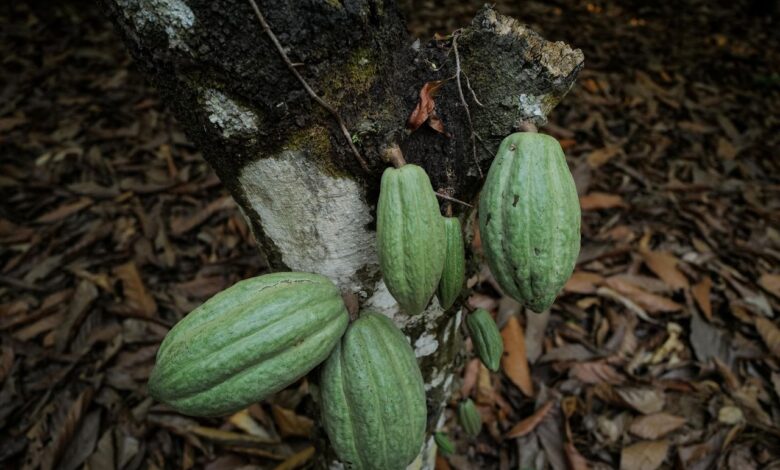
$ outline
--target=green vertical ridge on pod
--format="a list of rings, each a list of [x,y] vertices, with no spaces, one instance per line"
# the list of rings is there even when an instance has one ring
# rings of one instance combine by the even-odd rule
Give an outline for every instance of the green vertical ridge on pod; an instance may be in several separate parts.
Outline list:
[[[500,332],[490,313],[483,309],[479,308],[467,316],[466,321],[473,344],[482,363],[492,371],[497,371],[499,368],[504,349],[503,340]]]

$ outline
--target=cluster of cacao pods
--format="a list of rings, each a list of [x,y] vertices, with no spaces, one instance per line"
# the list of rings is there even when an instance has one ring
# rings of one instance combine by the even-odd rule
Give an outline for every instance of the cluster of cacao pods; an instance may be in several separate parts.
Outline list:
[[[327,278],[318,274],[283,272],[246,279],[212,297],[173,327],[161,344],[149,383],[150,394],[185,415],[216,416],[234,413],[292,384],[322,363],[320,378],[322,422],[336,453],[348,468],[402,469],[416,457],[423,443],[426,424],[425,388],[415,354],[403,333],[386,316],[366,310],[352,324],[338,288]],[[488,174],[481,197],[479,219],[483,250],[494,277],[507,294],[538,313],[548,308],[572,272],[579,249],[579,205],[575,188],[559,143],[550,137],[534,133],[518,133],[505,138]],[[443,217],[429,178],[421,167],[406,163],[398,168],[389,168],[383,173],[377,212],[377,237],[380,265],[386,286],[406,314],[415,315],[425,310],[435,293],[443,310],[449,309],[460,295],[465,275],[465,255],[460,221],[453,217]],[[478,357],[490,370],[498,370],[504,344],[490,313],[478,308],[466,320]],[[470,399],[459,405],[458,417],[467,435],[476,436],[482,427],[480,416]],[[444,434],[436,434],[436,443],[446,452],[455,449]]]
[[[439,304],[446,310],[453,305],[462,288],[465,272],[465,255],[460,223],[456,217],[442,217],[437,199],[429,178],[422,168],[413,164],[405,164],[399,168],[387,168],[382,177],[377,212],[377,243],[380,266],[386,286],[406,314],[413,315],[423,312],[438,289]]]
[[[162,341],[149,382],[150,395],[181,413],[194,416],[219,416],[236,412],[291,384],[324,362],[320,376],[322,422],[339,457],[350,469],[402,469],[418,455],[423,443],[427,416],[424,383],[414,352],[403,333],[385,316],[365,310],[351,323],[339,289],[327,278],[317,274],[285,272],[265,275],[242,281],[215,295],[175,325]]]

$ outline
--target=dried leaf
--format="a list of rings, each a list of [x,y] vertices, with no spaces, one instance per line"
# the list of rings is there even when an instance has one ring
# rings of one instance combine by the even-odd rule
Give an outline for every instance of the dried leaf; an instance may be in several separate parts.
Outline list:
[[[606,383],[614,385],[618,385],[624,383],[624,377],[620,374],[610,365],[603,361],[595,361],[593,362],[585,362],[574,364],[569,371],[570,376],[588,384],[595,384]]]
[[[445,81],[443,80],[426,82],[420,90],[418,102],[408,119],[405,127],[411,131],[417,130],[423,123],[427,121],[435,109],[435,103],[434,98]]]
[[[269,443],[276,443],[280,441],[278,437],[276,437],[274,433],[269,432],[266,428],[259,424],[251,415],[248,410],[245,409],[230,416],[229,421],[238,428],[251,435],[264,439]]]
[[[470,360],[464,370],[463,382],[460,390],[462,398],[470,396],[476,384],[481,366],[481,361],[477,358]]]
[[[554,401],[548,401],[531,415],[525,418],[512,427],[505,435],[506,438],[515,438],[525,436],[531,432],[542,422],[554,405]]]
[[[581,344],[577,343],[570,343],[551,350],[540,358],[539,362],[543,363],[550,362],[586,361],[594,358],[595,356],[590,350]]]
[[[655,470],[663,463],[666,458],[669,446],[668,440],[658,440],[656,441],[641,441],[629,446],[623,448],[621,455],[620,470]]]
[[[606,284],[621,294],[629,298],[648,312],[653,313],[675,312],[681,310],[682,306],[667,298],[650,293],[645,291],[639,287],[617,276],[613,276],[606,279]]]
[[[563,439],[564,431],[562,428],[562,414],[559,406],[553,406],[548,413],[547,419],[542,420],[536,429],[535,433],[541,443],[551,467],[555,470],[567,470],[567,464],[565,458]]]
[[[641,413],[646,414],[650,414],[660,412],[665,407],[665,394],[660,390],[653,388],[622,388],[615,391],[625,403]]]
[[[283,462],[279,465],[274,468],[274,470],[291,470],[302,467],[314,457],[315,453],[315,449],[313,446],[309,446],[296,453]]]
[[[580,206],[583,211],[588,211],[614,208],[627,206],[622,197],[619,195],[610,194],[598,192],[593,192],[580,197]]]
[[[35,220],[38,223],[45,224],[57,222],[77,213],[93,204],[93,200],[85,197],[72,202],[64,204],[49,212],[42,215]]]
[[[41,470],[52,470],[55,466],[59,464],[60,458],[73,437],[84,415],[85,415],[93,396],[93,389],[87,386],[70,405],[64,420],[56,430],[52,442],[46,448],[41,459]]]
[[[731,342],[726,332],[709,324],[699,315],[693,312],[691,322],[690,341],[697,358],[706,364],[711,359],[715,357],[730,367],[733,363],[734,356],[730,346]]]
[[[501,361],[504,372],[510,379],[525,395],[530,397],[534,395],[534,389],[526,354],[523,330],[519,322],[515,316],[511,316],[504,327],[501,332],[504,345],[504,354]]]
[[[770,320],[760,316],[755,318],[755,326],[759,334],[769,350],[778,358],[780,358],[780,329]]]
[[[686,419],[675,415],[661,412],[638,417],[631,424],[629,431],[633,434],[643,439],[652,440],[658,439],[678,429],[686,424]]]
[[[172,219],[170,233],[175,236],[180,236],[186,233],[200,225],[210,218],[215,213],[235,208],[235,201],[229,196],[223,196],[211,202],[204,208],[198,211],[192,217],[176,218]]]
[[[581,271],[575,271],[566,283],[563,289],[567,292],[582,294],[591,294],[596,292],[596,287],[604,281],[604,277],[596,273]]]
[[[758,281],[759,285],[763,288],[768,292],[778,298],[780,298],[780,274],[765,274],[767,273],[761,275]]]
[[[587,155],[587,162],[590,168],[594,169],[598,168],[606,163],[621,152],[621,146],[613,145],[594,150]]]
[[[712,319],[712,308],[710,296],[712,282],[709,276],[704,276],[702,280],[694,286],[692,287],[691,292],[697,304],[706,318],[711,321]]]
[[[313,426],[313,421],[309,418],[298,415],[293,411],[273,404],[272,409],[272,414],[282,437],[290,436],[309,437]]]
[[[588,470],[589,468],[588,461],[581,455],[572,442],[569,441],[564,444],[564,449],[569,470]]]
[[[157,306],[155,300],[148,292],[142,280],[135,263],[132,261],[114,268],[115,275],[122,281],[122,285],[125,302],[123,307],[130,311],[145,317],[153,317],[157,311]]]
[[[642,253],[646,265],[652,271],[668,285],[675,290],[687,289],[689,285],[688,279],[685,276],[677,267],[678,259],[670,253],[657,251],[646,251]]]

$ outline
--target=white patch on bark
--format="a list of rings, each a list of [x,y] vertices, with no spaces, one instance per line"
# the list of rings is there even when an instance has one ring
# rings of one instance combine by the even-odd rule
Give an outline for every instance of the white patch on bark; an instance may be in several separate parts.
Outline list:
[[[435,367],[431,374],[432,377],[429,382],[425,384],[425,388],[426,392],[430,391],[430,390],[439,386],[444,382],[446,374],[445,371],[439,371]]]
[[[356,273],[363,267],[375,268],[377,264],[374,233],[364,227],[372,221],[368,206],[362,198],[361,188],[354,180],[332,176],[324,171],[308,154],[298,151],[284,151],[277,155],[252,162],[243,168],[239,177],[239,182],[251,206],[258,215],[264,232],[280,252],[283,261],[291,270],[319,273],[327,276],[343,289],[357,292],[362,287]]]
[[[535,117],[545,119],[547,114],[542,97],[528,94],[519,94],[519,103],[518,103],[520,112],[525,116],[530,117]]]
[[[417,358],[427,356],[434,353],[438,349],[439,343],[435,336],[429,333],[425,333],[416,339],[414,346],[415,350],[415,354]]]
[[[195,23],[195,15],[186,3],[182,0],[116,0],[117,5],[123,8],[123,12],[126,17],[132,20],[136,30],[140,32],[151,26],[162,27],[168,38],[170,48],[190,51],[185,39],[187,30],[191,29]]]
[[[219,90],[212,89],[202,90],[202,95],[204,106],[208,114],[208,120],[219,129],[223,137],[230,138],[236,135],[244,135],[253,133],[258,130],[258,119],[255,113],[231,99]]]

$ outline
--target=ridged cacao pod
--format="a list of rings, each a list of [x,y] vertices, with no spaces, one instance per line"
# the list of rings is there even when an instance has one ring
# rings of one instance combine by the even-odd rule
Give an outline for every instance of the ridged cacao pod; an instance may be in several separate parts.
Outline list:
[[[458,411],[458,419],[461,426],[465,433],[471,437],[477,437],[481,431],[482,425],[482,421],[481,416],[475,405],[471,399],[467,399],[459,404]]]
[[[502,336],[495,322],[489,313],[485,310],[480,308],[476,310],[467,316],[466,320],[472,341],[478,356],[484,365],[489,369],[496,372],[499,368],[504,349]]]
[[[479,218],[482,247],[489,266],[495,278],[505,293],[536,312],[547,310],[573,271],[580,247],[580,209],[578,195],[562,149],[557,140],[547,135],[535,133],[514,133],[503,140],[489,171],[480,197]]]
[[[426,425],[426,403],[423,379],[412,348],[404,335],[388,317],[365,311],[349,328],[324,365],[321,376],[322,421],[331,443],[342,462],[350,469],[403,469],[418,455],[423,443]]]
[[[465,253],[460,221],[455,217],[444,217],[445,235],[445,244],[446,246],[444,267],[439,284],[437,296],[443,309],[449,309],[454,303],[461,291],[465,277]]]
[[[449,438],[446,433],[442,432],[436,432],[434,435],[434,439],[437,446],[442,455],[448,455],[454,453],[455,447],[453,443]]]
[[[176,324],[166,336],[157,353],[156,363],[149,382],[149,390],[152,396],[184,414],[196,416],[220,416],[240,410],[291,384],[326,359],[347,328],[349,317],[338,288],[326,277],[315,274],[289,273],[270,274],[244,280],[215,295]]]
[[[383,174],[377,211],[377,234],[379,261],[385,283],[389,291],[407,314],[412,315],[423,312],[436,290],[443,270],[445,257],[444,222],[428,176],[421,167],[411,164],[407,164],[398,169],[388,167]]]

